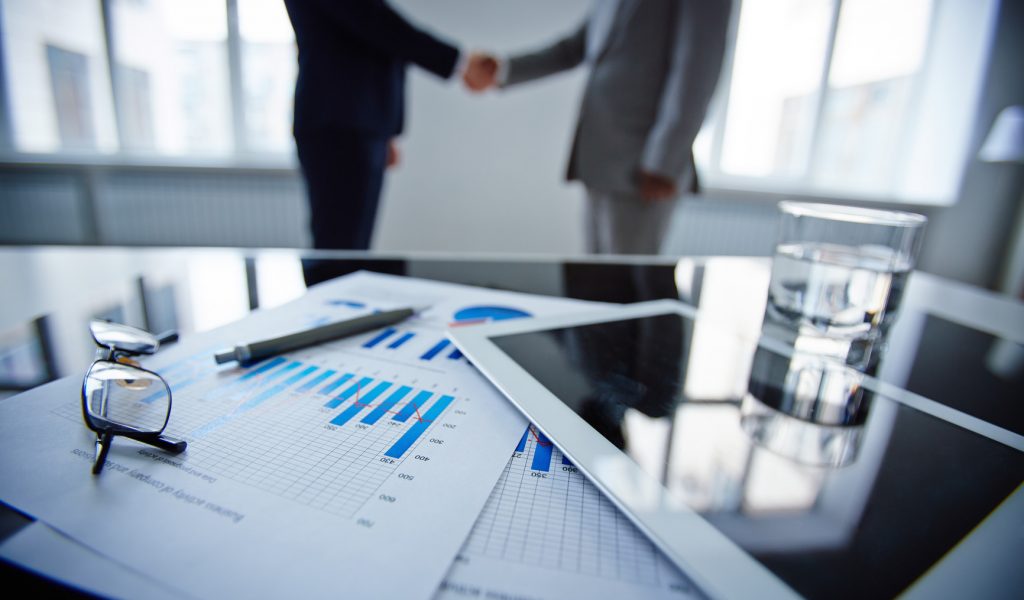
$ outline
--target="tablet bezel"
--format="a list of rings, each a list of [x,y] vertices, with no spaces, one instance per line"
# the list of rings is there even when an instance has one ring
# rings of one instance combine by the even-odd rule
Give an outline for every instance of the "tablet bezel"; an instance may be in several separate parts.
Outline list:
[[[739,598],[797,598],[801,595],[693,510],[680,504],[657,480],[651,477],[491,341],[495,337],[669,314],[696,319],[699,313],[695,308],[674,300],[657,300],[578,314],[500,322],[449,329],[449,336],[463,354],[528,418],[563,451],[574,464],[704,591],[714,597]],[[1000,574],[1010,578],[1014,568],[1011,561],[993,561],[992,543],[998,545],[1000,553],[1019,556],[1024,550],[1024,541],[1016,540],[1016,548],[1006,548],[1006,518],[1019,520],[1024,502],[1024,486],[1020,486],[967,537],[903,592],[911,596],[925,596],[931,591],[948,592],[950,583],[960,584],[966,592]],[[1024,437],[872,378],[865,386],[899,403],[929,414],[1024,453]],[[785,355],[792,353],[786,345],[763,339],[759,343]]]

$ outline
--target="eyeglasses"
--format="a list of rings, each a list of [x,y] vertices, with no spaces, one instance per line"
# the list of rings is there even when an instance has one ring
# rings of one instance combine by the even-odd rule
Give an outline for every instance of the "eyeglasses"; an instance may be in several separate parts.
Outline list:
[[[85,375],[81,394],[83,416],[86,426],[97,434],[96,457],[92,472],[99,475],[103,467],[114,436],[118,435],[157,447],[171,453],[177,454],[186,450],[187,442],[162,435],[169,419],[171,408],[171,390],[166,381],[158,374],[141,367],[131,357],[154,354],[161,344],[176,340],[178,335],[172,333],[158,337],[146,331],[125,325],[96,320],[89,323],[92,337],[101,350]]]

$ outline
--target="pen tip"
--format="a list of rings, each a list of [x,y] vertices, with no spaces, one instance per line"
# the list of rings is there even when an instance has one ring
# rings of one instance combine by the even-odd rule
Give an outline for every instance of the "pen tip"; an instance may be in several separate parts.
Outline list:
[[[233,348],[230,350],[224,350],[220,352],[215,353],[214,358],[217,364],[223,364],[230,361],[236,360],[236,354]]]

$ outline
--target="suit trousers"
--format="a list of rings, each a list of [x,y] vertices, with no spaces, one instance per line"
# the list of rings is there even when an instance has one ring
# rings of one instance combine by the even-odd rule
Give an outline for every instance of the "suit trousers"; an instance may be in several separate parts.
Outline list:
[[[389,137],[336,128],[319,128],[315,130],[295,131],[295,137],[299,160],[306,182],[313,247],[317,249],[347,249],[364,250],[370,247],[386,166]]]
[[[606,254],[642,254],[653,255],[659,253],[673,213],[679,202],[678,198],[664,200],[648,201],[634,194],[599,191],[588,187],[585,207],[585,236],[586,250],[591,253]]]

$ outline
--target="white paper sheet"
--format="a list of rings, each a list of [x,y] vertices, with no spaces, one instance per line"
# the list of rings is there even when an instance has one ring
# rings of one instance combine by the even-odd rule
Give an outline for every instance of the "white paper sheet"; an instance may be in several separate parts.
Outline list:
[[[73,587],[98,595],[115,598],[145,598],[149,600],[179,600],[186,596],[181,590],[172,588],[128,568],[63,535],[40,521],[30,524],[0,544],[0,557],[28,569],[61,581]]]
[[[486,505],[435,596],[435,600],[456,600],[466,598],[513,598],[524,600],[615,597],[678,600],[702,597],[685,576],[660,553],[574,466],[565,463],[557,446],[537,457],[537,443],[543,435],[527,434],[507,464]],[[100,595],[122,598],[168,598],[168,589],[58,534],[44,524],[36,522],[0,546],[0,557]]]
[[[125,567],[198,597],[281,597],[298,592],[304,597],[431,597],[489,495],[526,422],[444,339],[444,328],[452,322],[579,310],[580,302],[361,273],[314,288],[300,300],[188,341],[146,364],[166,375],[174,390],[174,407],[167,433],[190,441],[186,455],[170,456],[129,440],[116,439],[103,474],[90,475],[94,437],[81,423],[78,378],[70,377],[0,403],[0,498]],[[330,320],[352,317],[370,310],[425,304],[432,309],[383,337],[376,332],[289,354],[269,368],[214,368],[210,348],[260,339]],[[326,389],[348,374],[346,382],[327,393]],[[404,408],[418,398],[418,411]]]

